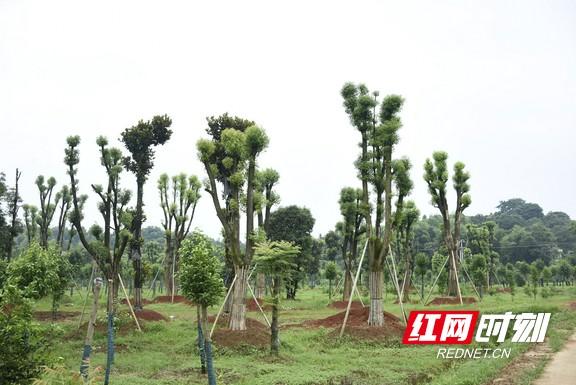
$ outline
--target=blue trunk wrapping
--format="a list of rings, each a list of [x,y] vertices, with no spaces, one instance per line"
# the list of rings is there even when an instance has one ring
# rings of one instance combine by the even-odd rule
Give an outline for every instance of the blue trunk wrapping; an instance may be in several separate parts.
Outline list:
[[[82,360],[80,368],[80,372],[85,381],[86,380],[88,379],[88,371],[90,363],[90,357],[92,349],[91,345],[84,345],[83,351]]]
[[[207,340],[205,342],[205,350],[207,367],[208,377],[208,384],[211,385],[216,385],[216,379],[213,364],[212,357],[212,353],[211,342]]]
[[[105,374],[105,379],[104,384],[109,385],[109,378],[111,369],[114,359],[114,333],[113,324],[114,314],[111,312],[109,312],[108,317],[108,327],[107,350],[107,362]]]

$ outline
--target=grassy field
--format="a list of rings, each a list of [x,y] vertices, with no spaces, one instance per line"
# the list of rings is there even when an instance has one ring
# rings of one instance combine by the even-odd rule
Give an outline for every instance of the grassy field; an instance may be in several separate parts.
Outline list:
[[[219,384],[255,385],[288,384],[292,385],[317,384],[339,384],[344,380],[351,384],[459,384],[464,385],[483,384],[492,379],[515,357],[529,348],[530,344],[504,344],[512,348],[512,357],[508,359],[436,359],[437,346],[403,346],[398,339],[368,340],[347,336],[340,340],[335,337],[332,329],[303,327],[297,325],[304,320],[324,318],[342,311],[327,306],[328,300],[324,289],[318,288],[299,291],[297,301],[283,301],[281,315],[281,356],[272,358],[265,347],[254,347],[249,344],[233,347],[215,346],[215,362]],[[131,319],[123,317],[121,321],[129,331],[117,333],[117,351],[112,376],[112,384],[205,384],[207,379],[199,373],[199,361],[195,343],[196,331],[194,307],[186,304],[152,304],[145,306],[168,317],[173,316],[173,321],[146,322],[142,335],[134,330]],[[519,292],[512,301],[512,296],[503,293],[485,297],[481,303],[462,306],[435,306],[431,309],[478,309],[485,312],[553,311],[553,315],[548,332],[550,346],[557,351],[576,326],[576,313],[566,305],[576,299],[576,288],[560,288],[558,293],[549,298],[531,298]],[[79,367],[85,329],[78,330],[78,316],[57,323],[54,327],[54,353],[65,367],[75,371]],[[105,334],[96,331],[92,367],[105,365]],[[82,299],[76,294],[60,309],[64,311],[81,311]],[[390,293],[385,300],[385,310],[400,316],[400,306],[391,303],[396,299]],[[542,368],[537,368],[531,373],[524,373],[518,377],[519,384],[528,383]],[[249,312],[249,317],[265,322],[259,312]],[[49,310],[49,302],[41,302],[35,310]],[[422,309],[423,305],[406,305],[407,310]],[[99,313],[102,320],[105,312],[103,307]]]

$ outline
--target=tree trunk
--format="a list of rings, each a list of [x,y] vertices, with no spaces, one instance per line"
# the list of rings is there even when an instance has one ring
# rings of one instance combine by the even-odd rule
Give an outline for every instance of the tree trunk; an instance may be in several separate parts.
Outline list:
[[[133,220],[133,239],[131,243],[131,257],[133,261],[134,275],[134,310],[138,311],[142,310],[142,276],[141,245],[141,231],[142,223],[144,219],[143,214],[143,189],[145,178],[138,176],[137,179],[137,194],[136,211]]]
[[[256,282],[256,291],[255,295],[256,297],[259,301],[264,298],[265,294],[265,284],[266,280],[265,275],[264,273],[257,273]]]
[[[409,302],[409,293],[412,287],[412,260],[411,255],[409,252],[406,254],[405,275],[406,279],[403,281],[401,291],[403,295],[402,301],[405,303]]]
[[[166,240],[167,243],[166,248],[166,252],[164,262],[164,281],[166,289],[166,295],[171,296],[174,289],[173,286],[173,281],[172,276],[174,268],[173,264],[174,262],[174,252],[172,244],[172,239],[168,236]]]
[[[271,354],[278,355],[279,351],[280,343],[279,337],[278,316],[280,289],[281,282],[279,277],[274,277],[273,282],[273,298],[272,311],[271,334]]]
[[[382,295],[383,271],[371,271],[369,276],[370,296],[370,309],[368,323],[369,326],[384,326],[384,321],[382,299]]]
[[[231,330],[246,330],[246,312],[245,295],[247,286],[248,270],[248,266],[235,266],[236,280],[233,290],[232,306],[230,315],[229,328]]]
[[[459,296],[458,290],[457,273],[457,269],[458,263],[456,260],[455,254],[453,250],[448,250],[451,254],[450,257],[448,286],[447,293],[448,296]]]

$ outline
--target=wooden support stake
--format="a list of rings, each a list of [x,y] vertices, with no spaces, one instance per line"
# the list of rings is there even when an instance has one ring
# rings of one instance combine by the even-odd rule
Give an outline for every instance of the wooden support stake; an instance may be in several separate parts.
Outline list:
[[[352,294],[356,288],[357,283],[361,269],[366,250],[368,243],[369,240],[366,240],[366,241],[361,257],[355,277],[353,283],[353,285]],[[353,297],[353,295],[351,295],[348,302],[344,320],[341,328],[340,335],[338,336],[342,337],[344,332],[345,328],[348,318],[350,310]]]
[[[102,284],[102,278],[95,278],[93,286],[94,289],[93,294],[93,303],[92,307],[86,335],[82,359],[80,368],[80,372],[83,378],[86,380],[88,379],[88,371],[90,364],[90,357],[92,349],[92,345],[97,313],[98,308],[99,294]]]
[[[393,274],[393,278],[398,296],[399,296],[399,303],[400,305],[403,318],[405,325],[407,322],[407,318],[404,310],[402,297],[401,296],[400,290],[395,263],[391,248],[389,250],[390,257],[392,261],[392,265],[393,269],[394,270],[389,273]],[[390,264],[389,266],[388,265],[390,271]]]
[[[233,280],[226,295],[222,304],[215,318],[215,320],[210,331],[209,336],[211,337],[217,324],[220,315],[224,307],[233,288],[236,280],[238,276],[235,275]],[[198,306],[200,305],[195,305]]]
[[[129,308],[137,326],[139,332],[142,332],[142,330],[139,323],[137,318],[135,314],[127,293],[122,279],[119,273],[118,276],[122,288],[126,298]]]

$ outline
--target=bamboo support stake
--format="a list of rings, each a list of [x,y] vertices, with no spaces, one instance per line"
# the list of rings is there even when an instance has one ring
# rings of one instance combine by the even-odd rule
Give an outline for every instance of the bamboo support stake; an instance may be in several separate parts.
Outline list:
[[[432,286],[424,302],[424,305],[426,305],[429,298],[438,280],[444,269],[446,264],[448,261],[450,257],[451,256],[448,256],[445,261],[436,278],[434,281]]]
[[[86,298],[85,296],[83,307],[79,321],[78,328],[78,330],[81,326],[83,319],[83,318],[87,304],[88,298],[88,294],[90,290],[95,273],[95,270],[96,266],[94,261],[92,268],[90,279],[88,283],[88,288]]]
[[[102,278],[95,278],[93,286],[93,303],[87,330],[80,369],[80,372],[83,378],[86,380],[88,379],[88,371],[90,364],[90,357],[92,349],[92,345],[97,313],[98,308],[99,294],[102,284]]]
[[[210,331],[209,336],[211,337],[217,324],[218,320],[232,290],[234,286],[237,276],[235,275],[233,280],[219,310],[215,318],[215,320]],[[198,306],[200,305],[195,305]]]
[[[260,311],[264,317],[269,327],[271,327],[271,325],[265,313],[259,303],[254,293],[252,288],[248,282],[248,287],[252,296]]]
[[[362,253],[362,254],[355,277],[353,283],[353,285],[352,294],[356,288],[357,283],[361,269],[366,250],[368,244],[368,240],[367,239]],[[342,337],[344,332],[345,328],[348,318],[350,310],[353,297],[353,295],[351,295],[349,299],[345,315],[339,336]]]
[[[456,276],[456,281],[458,296],[460,303],[461,306],[463,303],[462,297],[459,280],[458,271],[456,267],[456,258],[453,252],[452,250],[452,253],[451,251],[453,263],[454,273]]]
[[[397,293],[399,296],[399,302],[405,325],[407,322],[407,318],[404,310],[403,301],[400,290],[395,263],[391,248],[389,249],[391,261],[392,259],[393,275]]]
[[[129,308],[137,326],[137,327],[140,333],[142,330],[139,323],[137,318],[135,314],[128,295],[125,288],[123,281],[119,273],[118,276],[122,288],[126,298]]]

